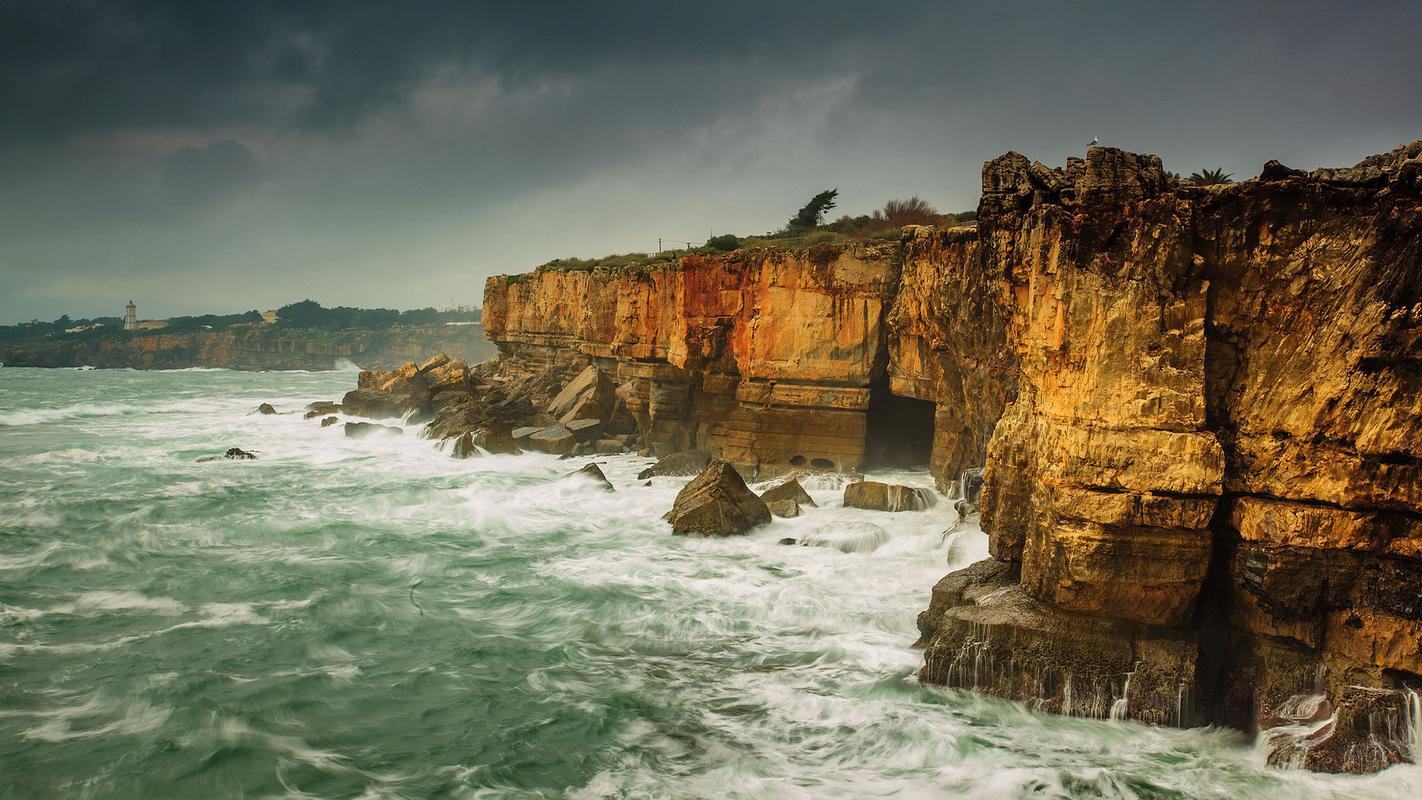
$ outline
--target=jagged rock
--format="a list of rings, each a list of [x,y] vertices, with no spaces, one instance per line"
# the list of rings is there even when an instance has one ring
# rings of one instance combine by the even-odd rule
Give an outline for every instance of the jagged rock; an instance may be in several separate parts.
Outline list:
[[[784,546],[788,546],[797,544],[797,540],[792,537],[786,537],[778,540],[777,544]]]
[[[264,415],[274,415],[278,413],[276,409],[270,403],[262,403],[256,409],[257,413]]]
[[[344,414],[351,416],[379,419],[384,418],[401,418],[407,413],[419,408],[426,402],[426,396],[422,393],[393,392],[375,389],[357,389],[346,393],[342,400],[341,406]]]
[[[529,446],[533,449],[552,454],[566,454],[571,452],[577,443],[574,433],[565,426],[559,424],[539,429],[526,437]]]
[[[354,438],[363,438],[375,433],[387,433],[398,434],[403,433],[403,428],[366,422],[347,422],[344,426],[344,432],[347,437]]]
[[[572,433],[579,444],[595,442],[600,436],[603,430],[603,423],[598,419],[577,419],[564,423],[563,426]]]
[[[673,534],[732,535],[744,534],[752,528],[770,522],[771,514],[765,503],[749,489],[737,471],[727,461],[713,461],[678,493],[672,509],[665,518],[672,524]]]
[[[307,409],[304,415],[304,419],[308,420],[333,414],[341,413],[342,409],[339,403],[326,401],[308,404]]]
[[[768,509],[773,516],[783,518],[793,518],[801,515],[801,509],[799,504],[793,498],[784,498],[782,499],[773,499],[765,502]]]
[[[797,507],[795,513],[788,516],[798,516],[798,506],[803,505],[814,507],[818,506],[795,477],[790,478],[767,489],[759,497],[768,504],[788,500],[794,503]],[[774,505],[771,510],[774,514]],[[786,516],[778,513],[777,516]]]
[[[700,450],[689,450],[666,456],[653,465],[639,472],[638,479],[643,480],[653,477],[661,476],[682,477],[702,474],[711,461],[711,456],[709,452]]]
[[[329,416],[321,420],[320,425],[323,428],[329,427],[338,423],[340,419],[336,416]]]
[[[609,492],[615,491],[615,487],[607,478],[597,463],[590,463],[564,477],[567,479],[584,480],[591,481],[599,488]]]
[[[234,447],[229,449],[221,456],[207,456],[198,458],[197,462],[209,462],[223,460],[254,460],[258,457],[253,453]]]
[[[859,481],[846,485],[844,493],[844,506],[871,510],[894,512],[903,511],[922,511],[936,504],[936,497],[932,490],[870,481]]]
[[[437,353],[418,366],[418,373],[427,373],[431,371],[442,367],[451,362],[450,357],[443,353]]]
[[[588,366],[555,396],[546,409],[548,413],[565,425],[570,425],[576,421],[590,420],[597,421],[600,425],[611,418],[615,397],[616,388],[609,377],[595,366]]]
[[[466,459],[479,456],[480,452],[475,445],[474,438],[472,432],[466,432],[455,440],[451,450],[451,456],[456,459]]]
[[[490,453],[496,455],[518,455],[521,451],[508,428],[496,426],[482,429],[473,433],[473,442]]]

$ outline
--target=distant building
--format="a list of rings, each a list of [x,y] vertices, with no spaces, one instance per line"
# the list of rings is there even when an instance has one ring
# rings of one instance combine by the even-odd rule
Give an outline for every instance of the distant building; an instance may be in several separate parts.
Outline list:
[[[262,322],[265,324],[276,324],[278,321],[278,316],[276,310],[268,310],[261,312]]]
[[[136,305],[131,299],[127,304],[122,326],[124,331],[132,331],[138,329],[138,323],[136,315]]]

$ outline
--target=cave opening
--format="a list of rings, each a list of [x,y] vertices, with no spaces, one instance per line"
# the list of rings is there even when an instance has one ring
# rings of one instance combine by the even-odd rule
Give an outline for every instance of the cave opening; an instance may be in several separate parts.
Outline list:
[[[934,432],[936,406],[933,402],[895,395],[890,391],[887,375],[871,384],[867,423],[864,463],[864,468],[916,468],[928,466],[930,462]]]

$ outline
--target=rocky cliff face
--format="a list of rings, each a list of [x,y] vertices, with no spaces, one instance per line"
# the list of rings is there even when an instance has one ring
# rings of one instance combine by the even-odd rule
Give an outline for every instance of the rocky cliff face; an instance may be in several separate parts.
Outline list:
[[[332,369],[338,360],[349,360],[374,369],[389,369],[432,352],[446,352],[475,363],[494,354],[480,327],[435,325],[371,331],[324,331],[291,329],[247,328],[181,333],[157,332],[16,343],[3,347],[0,362],[8,366],[61,367],[92,366],[102,368],[174,369],[194,367],[214,367],[243,370]]]
[[[1363,771],[1414,758],[1404,734],[1422,677],[1422,236],[1421,142],[1376,167],[1307,176],[1272,164],[1259,180],[1224,187],[1167,189],[1158,161],[1094,148],[1086,163],[1051,171],[1010,154],[985,166],[980,240],[998,243],[979,280],[996,280],[1018,366],[1018,394],[992,432],[981,506],[994,560],[943,579],[920,622],[927,650],[923,679],[1017,698],[1056,712],[1181,724],[1212,722],[1268,731],[1273,760],[1321,769]]]
[[[1011,153],[986,164],[977,226],[943,231],[910,227],[899,245],[830,246],[801,253],[751,251],[660,266],[496,277],[486,286],[485,323],[508,371],[528,373],[589,359],[614,376],[647,441],[658,454],[696,446],[760,476],[805,468],[860,469],[882,439],[923,440],[940,488],[956,492],[964,469],[982,466],[982,522],[993,558],[942,580],[921,620],[925,681],[989,692],[1054,712],[1179,725],[1214,723],[1264,731],[1275,762],[1362,772],[1417,757],[1406,738],[1422,678],[1422,153],[1421,141],[1350,168],[1304,174],[1270,162],[1258,180],[1218,187],[1173,186],[1156,158],[1100,147],[1056,170]]]

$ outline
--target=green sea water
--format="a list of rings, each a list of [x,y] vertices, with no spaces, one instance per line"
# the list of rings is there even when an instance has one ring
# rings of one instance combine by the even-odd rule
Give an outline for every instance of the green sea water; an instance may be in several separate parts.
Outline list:
[[[1406,764],[1372,777],[1325,776],[1268,768],[1250,738],[1224,730],[1180,730],[1037,715],[1016,704],[918,685],[914,619],[938,577],[985,554],[985,539],[971,523],[950,535],[951,508],[890,515],[840,508],[841,482],[824,478],[808,487],[821,506],[738,539],[674,538],[660,519],[684,479],[635,480],[646,458],[602,457],[616,493],[560,478],[582,464],[534,454],[455,461],[413,433],[355,440],[293,414],[253,415],[261,401],[288,412],[353,387],[354,373],[157,372],[0,369],[0,797],[9,798],[947,798],[1422,798],[1422,768]],[[234,445],[259,453],[256,461],[198,463]],[[838,546],[780,547],[787,535]],[[928,486],[926,473],[899,473],[890,479]]]

